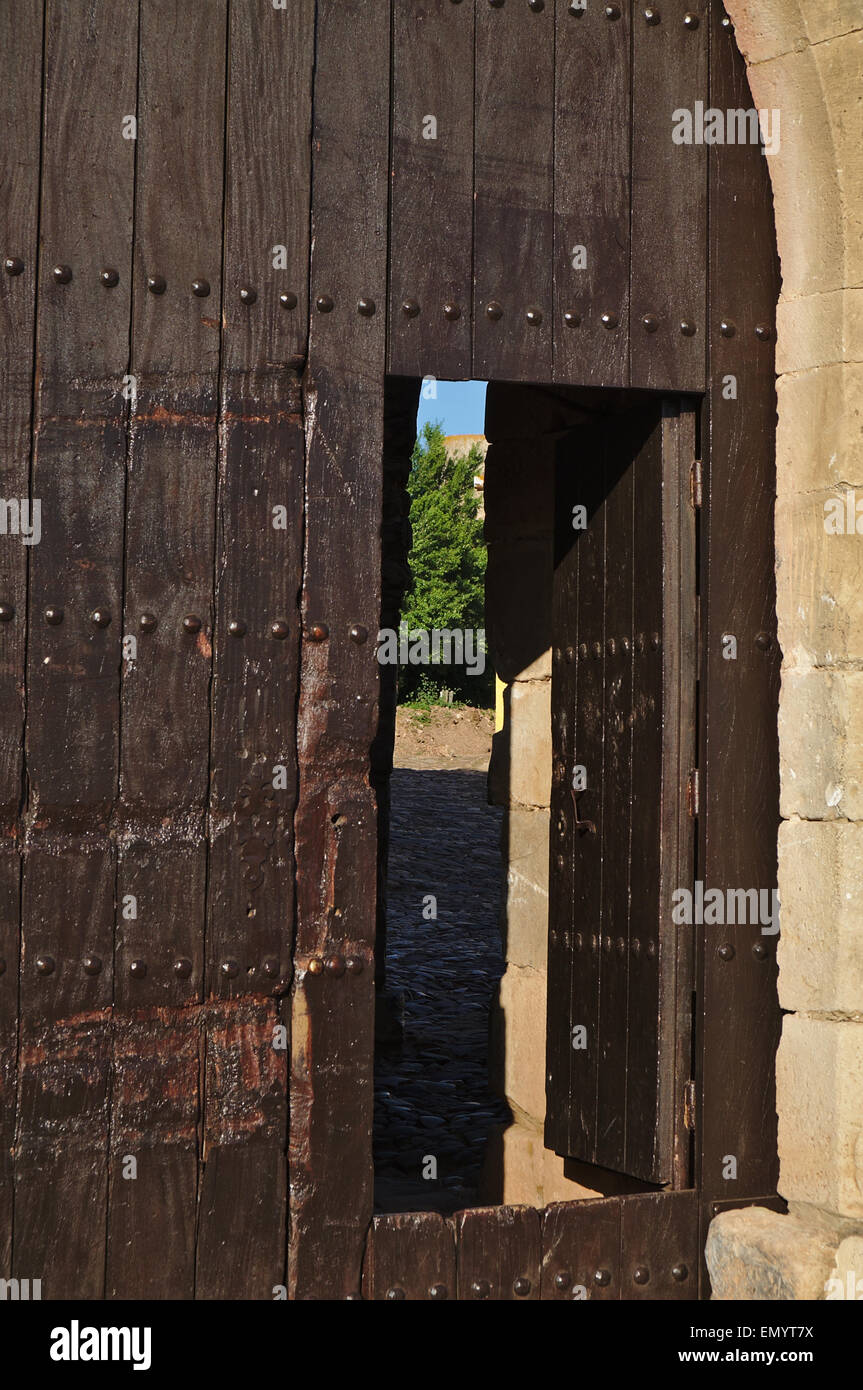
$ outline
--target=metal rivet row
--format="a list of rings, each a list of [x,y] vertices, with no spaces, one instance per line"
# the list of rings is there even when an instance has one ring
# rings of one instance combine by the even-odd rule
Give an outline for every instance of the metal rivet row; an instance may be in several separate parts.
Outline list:
[[[54,282],[64,285],[71,283],[73,279],[72,267],[58,262],[51,271]],[[147,277],[146,284],[150,294],[162,296],[167,290],[167,281],[163,275],[153,274]],[[120,275],[116,268],[104,267],[99,274],[100,281],[106,288],[114,288],[120,283]],[[191,294],[199,298],[207,298],[211,292],[211,284],[205,277],[197,277],[191,283]],[[7,256],[4,261],[4,271],[11,276],[17,276],[23,273],[25,266],[24,260],[16,256]],[[257,301],[258,291],[250,286],[242,286],[239,291],[239,298],[244,305],[251,306]],[[287,291],[279,294],[279,302],[284,309],[293,310],[298,306],[298,296],[293,292]],[[375,313],[374,301],[365,297],[358,302],[358,310],[362,315]],[[330,296],[320,296],[316,304],[322,312],[328,312],[334,306]]]
[[[306,966],[307,973],[313,976],[319,976],[325,973],[336,978],[340,978],[346,974],[357,975],[362,974],[364,963],[361,957],[351,955],[346,957],[336,954],[325,957],[314,956],[309,959]]]
[[[87,954],[80,960],[81,967],[85,974],[92,977],[98,976],[103,970],[103,959],[93,954]],[[53,956],[41,953],[35,960],[36,973],[44,977],[54,974],[57,969],[57,962]],[[192,961],[185,957],[178,957],[171,967],[175,976],[182,980],[188,980],[194,971]],[[145,960],[137,958],[129,963],[128,972],[136,980],[147,978],[148,965]],[[264,960],[259,968],[267,978],[277,978],[281,972],[278,959],[270,957]],[[236,978],[240,970],[238,963],[230,958],[222,962],[220,968],[222,974],[231,979]],[[340,969],[329,973],[344,973],[345,968],[356,974],[362,970],[362,962],[351,956]],[[0,958],[0,977],[6,972],[7,965],[5,959]]]

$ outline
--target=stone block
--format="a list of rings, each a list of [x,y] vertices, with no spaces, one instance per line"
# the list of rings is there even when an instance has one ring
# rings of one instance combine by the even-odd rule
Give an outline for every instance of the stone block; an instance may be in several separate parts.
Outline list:
[[[726,9],[735,26],[735,39],[748,64],[761,64],[770,59],[788,52],[805,48],[807,44],[806,22],[800,0],[727,0]]]
[[[829,533],[824,525],[829,516],[824,505],[834,494],[824,491],[778,499],[776,511],[777,563],[777,606],[780,642],[786,667],[838,666],[851,662],[863,662],[863,535]]]
[[[508,866],[504,918],[503,943],[507,961],[544,972],[547,965],[549,820],[547,811],[513,807],[509,811],[504,828],[504,857]]]
[[[792,1213],[782,1215],[765,1208],[751,1207],[727,1211],[714,1218],[709,1227],[705,1254],[711,1281],[713,1301],[793,1301],[825,1299],[842,1236],[840,1228],[818,1218]]]
[[[545,973],[509,963],[499,984],[499,1007],[502,1018],[504,1053],[502,1061],[503,1092],[512,1106],[538,1126],[543,1126],[545,1114],[545,1044],[547,978]]]
[[[479,1198],[482,1203],[516,1205],[525,1205],[538,1208],[543,1206],[542,1177],[543,1140],[541,1132],[520,1124],[512,1124],[495,1136],[487,1152],[479,1187]]]
[[[809,820],[863,819],[863,744],[856,733],[863,727],[863,673],[856,671],[832,671],[816,668],[787,670],[783,675],[779,720],[781,759],[781,815],[786,819],[796,816]]]
[[[780,1192],[789,1202],[804,1203],[852,1220],[863,1220],[863,1023],[839,1018],[816,1018],[786,1015],[777,1058],[777,1104],[779,1119]]]
[[[781,901],[781,934],[778,947],[780,1004],[789,1011],[835,1013],[863,1018],[863,824],[844,822],[825,823],[795,820],[781,825],[779,839],[779,877]],[[863,1124],[863,1099],[860,1118]]]
[[[863,288],[850,288],[810,294],[798,299],[780,298],[777,316],[777,373],[795,372],[837,362],[863,360]]]
[[[827,366],[782,377],[777,386],[779,414],[777,433],[777,486],[780,497],[828,488],[833,495],[841,485],[859,489],[863,501],[863,362]]]
[[[824,159],[824,152],[832,143],[829,111],[814,51],[788,52],[750,71],[754,105],[760,110],[779,111],[779,146],[768,158],[776,214],[777,240],[781,260],[783,300],[798,301],[803,297],[841,290],[845,283],[845,234],[839,170],[834,159]],[[783,361],[782,370],[790,370],[783,353],[787,346],[780,337],[779,351]],[[774,116],[766,130],[775,138]],[[791,351],[807,345],[791,343]]]
[[[505,723],[509,736],[509,802],[527,806],[546,807],[550,804],[552,751],[551,728],[551,681],[536,681],[517,682],[509,687],[505,697]]]

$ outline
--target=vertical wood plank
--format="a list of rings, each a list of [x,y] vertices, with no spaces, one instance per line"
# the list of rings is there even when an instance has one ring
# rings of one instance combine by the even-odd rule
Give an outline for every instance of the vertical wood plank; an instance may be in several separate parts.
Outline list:
[[[374,794],[369,782],[369,751],[376,730],[378,674],[374,640],[380,611],[380,544],[385,353],[386,235],[390,21],[389,3],[369,7],[356,0],[319,0],[314,109],[310,359],[304,382],[306,418],[306,527],[299,718],[299,800],[295,826],[298,880],[291,1076],[291,1234],[288,1287],[296,1297],[339,1297],[359,1292],[363,1245],[372,1207],[371,1161],[374,943],[376,854]],[[375,313],[360,312],[360,300],[373,301]]]
[[[200,1181],[197,1248],[196,1297],[200,1299],[273,1299],[276,1285],[283,1285],[287,1175],[284,1157],[286,1123],[287,1047],[273,1045],[280,1024],[277,1001],[257,998],[226,1001],[205,1006],[206,1052],[203,1172]]]
[[[194,1249],[201,1035],[197,1008],[180,1011],[153,1007],[115,1016],[112,1043],[109,1227],[106,1273],[106,1295],[111,1298],[188,1299],[193,1291],[192,1253]]]
[[[21,1065],[16,1129],[15,1272],[45,1274],[47,1297],[101,1297],[104,1288],[107,1139],[108,1008],[111,998],[114,856],[108,830],[117,785],[124,464],[125,460],[123,378],[128,362],[134,144],[122,138],[124,116],[135,111],[136,0],[48,2],[45,25],[45,80],[37,344],[37,395],[32,494],[42,500],[42,540],[31,552],[26,756],[28,792],[21,965]]]
[[[389,304],[389,372],[406,376],[468,377],[471,373],[472,311],[474,5],[432,0],[418,6],[411,0],[393,0],[392,125]]]
[[[631,816],[631,936],[630,994],[627,1021],[627,1170],[645,1180],[655,1180],[655,1164],[665,1160],[656,1150],[660,1080],[664,1059],[661,1055],[660,1008],[661,971],[664,961],[660,929],[660,879],[662,850],[663,745],[662,433],[654,414],[636,464],[635,503],[639,541],[634,562],[633,685],[633,766]]]
[[[453,1225],[437,1213],[404,1213],[376,1217],[371,1225],[366,1242],[362,1281],[362,1296],[369,1301],[447,1301],[456,1298],[456,1254]]]
[[[597,1074],[599,1051],[599,1000],[605,883],[602,853],[606,782],[605,773],[604,671],[605,623],[605,472],[603,426],[599,424],[580,431],[573,449],[573,462],[581,474],[578,502],[586,514],[586,525],[578,533],[578,594],[574,763],[584,769],[585,790],[577,795],[569,813],[575,819],[572,912],[574,930],[570,972],[570,1115],[568,1153],[594,1162],[597,1113]]]
[[[621,1252],[620,1297],[624,1300],[692,1301],[698,1298],[698,1268],[700,1257],[698,1237],[698,1195],[694,1190],[627,1197],[621,1203]]]
[[[705,485],[706,558],[702,602],[704,640],[702,765],[705,769],[699,876],[708,888],[773,890],[777,881],[776,847],[779,812],[777,709],[781,655],[776,638],[774,555],[775,447],[775,309],[779,286],[769,175],[758,145],[715,145],[710,152],[710,337],[709,456]],[[772,1192],[777,1180],[774,1059],[781,1019],[776,992],[776,936],[762,934],[760,926],[703,926],[702,935],[702,1037],[699,1140],[700,1179],[705,1196],[726,1199]],[[711,105],[724,110],[753,107],[744,65],[719,3],[711,11]],[[737,660],[723,659],[723,633],[737,636]],[[726,1154],[737,1158],[736,1178],[727,1177]]]
[[[605,590],[604,697],[603,718],[605,731],[604,796],[601,851],[606,883],[603,900],[597,1051],[597,1122],[594,1162],[617,1171],[625,1166],[628,1085],[627,1054],[630,944],[630,870],[633,763],[633,668],[634,558],[640,526],[637,532],[633,454],[637,448],[632,426],[619,428],[610,422],[605,450]]]
[[[4,261],[0,287],[0,459],[0,494],[5,501],[21,501],[30,497],[30,462],[34,361],[34,331],[37,254],[42,71],[43,5],[0,9],[0,121],[14,159],[4,160],[0,169],[0,253]],[[19,810],[22,794],[24,727],[28,549],[23,537],[8,533],[0,541],[0,824],[2,828],[0,856],[0,1152],[0,1277],[10,1275],[13,1190],[12,1152],[14,1139],[18,1017],[18,974],[20,903]]]
[[[125,555],[124,634],[137,644],[123,662],[120,782],[124,823],[118,877],[118,918],[114,1001],[121,1016],[158,1005],[177,1028],[177,1053],[184,1055],[187,1021],[175,1011],[201,1000],[206,868],[205,816],[208,781],[219,350],[226,38],[226,0],[207,0],[206,21],[177,0],[141,0],[131,368],[132,384]],[[156,1075],[140,1101],[140,1133],[159,1135],[162,1142],[141,1148],[135,1183],[124,1180],[118,1145],[128,1121],[119,1092],[112,1141],[108,1260],[113,1298],[145,1297],[148,1262],[161,1260],[172,1277],[170,1297],[189,1298],[194,1294],[194,1208],[198,1159],[188,1112],[198,1093],[197,1052],[190,1047],[176,1083],[188,1092],[175,1098],[180,1119],[160,1116]],[[116,1040],[117,1081],[148,1073],[136,1063],[138,1039],[121,1021]],[[176,1213],[170,1226],[153,1226],[152,1211],[162,1201]]]
[[[649,23],[641,6],[637,6],[633,15],[630,355],[630,380],[633,387],[697,392],[704,389],[706,360],[707,149],[695,141],[678,144],[673,139],[675,112],[689,110],[699,132],[695,103],[706,101],[708,81],[708,29],[707,0],[667,0],[655,9],[662,15],[659,23]]]
[[[694,889],[696,853],[694,807],[688,801],[689,776],[697,763],[697,693],[698,671],[697,636],[697,516],[693,492],[693,473],[696,457],[696,414],[693,402],[666,401],[663,405],[662,443],[663,459],[662,508],[663,578],[663,749],[661,831],[663,853],[660,874],[660,966],[661,970],[660,1033],[666,1079],[660,1082],[659,1145],[671,1155],[670,1177],[676,1189],[692,1186],[691,1133],[683,1100],[685,1084],[693,1077],[692,1055],[693,995],[695,980],[694,928],[690,925],[673,923],[672,915],[676,889]]]
[[[540,1213],[533,1208],[518,1206],[500,1206],[475,1209],[459,1213],[454,1217],[456,1229],[458,1300],[535,1301],[540,1297],[541,1263]]]
[[[554,105],[554,7],[531,10],[526,4],[480,5],[476,9],[475,78],[474,358],[472,371],[475,378],[541,382],[551,379],[552,361],[553,155]]]
[[[298,372],[307,333],[309,182],[314,6],[307,0],[289,10],[231,7],[224,249],[227,285],[222,354],[222,432],[219,471],[213,674],[206,984],[208,996],[236,999],[273,995],[270,1035],[259,1042],[276,1048],[274,1060],[286,1063],[290,1015],[278,1002],[289,986],[294,912],[293,816],[297,782],[295,729],[302,555],[304,442]],[[207,1084],[207,1154],[202,1183],[196,1287],[198,1297],[271,1297],[272,1286],[283,1282],[286,1234],[287,1065],[278,1067],[259,1127],[235,1131],[219,1113],[221,1091]],[[207,1043],[208,1078],[221,1066],[218,1030]],[[259,100],[261,79],[281,95],[278,104]],[[229,1231],[236,1258],[225,1259]],[[281,300],[284,295],[298,299],[294,310]],[[242,1054],[246,1025],[236,1044]]]
[[[551,711],[553,744],[549,852],[549,917],[546,1040],[546,1094],[545,1145],[559,1153],[566,1153],[569,1140],[571,1040],[570,1029],[572,955],[574,949],[573,878],[576,853],[573,807],[573,781],[578,633],[578,573],[579,551],[572,510],[581,503],[581,472],[574,464],[567,443],[558,446],[555,470],[555,541],[552,598],[552,678]]]
[[[588,1201],[551,1204],[542,1213],[542,1269],[541,1298],[546,1301],[596,1300],[615,1301],[620,1298],[620,1254],[621,1198],[608,1198]]]
[[[574,10],[569,0],[556,0],[554,167],[554,381],[581,385],[624,386],[629,383],[629,325],[631,22],[630,4],[618,5],[619,17],[610,20],[603,5],[589,3],[585,9]]]

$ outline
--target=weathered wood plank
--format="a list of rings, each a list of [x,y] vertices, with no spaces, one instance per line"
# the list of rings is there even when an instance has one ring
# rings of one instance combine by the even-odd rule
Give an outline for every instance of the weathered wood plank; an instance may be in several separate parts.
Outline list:
[[[287,1120],[287,1048],[277,1036],[280,1026],[277,1002],[256,1000],[225,1001],[206,1007],[206,1104],[204,1120],[203,1170],[200,1181],[196,1297],[202,1299],[273,1299],[275,1287],[284,1284],[285,1252],[286,1171],[284,1149]]]
[[[9,150],[16,154],[0,164],[0,253],[4,259],[0,281],[0,492],[7,505],[15,498],[20,526],[22,499],[29,499],[34,360],[34,326],[37,271],[37,229],[41,114],[43,9],[41,5],[0,9],[0,120]],[[7,533],[0,543],[0,826],[3,847],[0,853],[0,1062],[0,1277],[10,1274],[18,1005],[17,995],[20,905],[20,862],[18,852],[18,812],[21,799],[25,708],[24,689],[28,550],[37,537],[10,533],[16,517],[7,510]],[[22,519],[31,527],[37,518],[34,510]]]
[[[781,655],[776,638],[774,555],[775,445],[775,307],[779,288],[769,175],[758,145],[715,145],[710,152],[711,187],[709,461],[705,472],[703,616],[704,649],[702,766],[707,769],[702,795],[700,877],[708,888],[774,890],[777,881],[776,840],[779,816],[777,709]],[[703,974],[699,1175],[705,1196],[724,1199],[772,1192],[777,1180],[774,1058],[781,1024],[776,992],[776,938],[755,925],[701,927]],[[753,105],[744,65],[731,32],[722,25],[723,7],[712,8],[711,107],[748,110]],[[726,659],[725,634],[737,638],[737,659]],[[736,1159],[735,1176],[725,1156]]]
[[[570,984],[570,1112],[568,1153],[592,1162],[596,1139],[599,1000],[604,892],[602,851],[605,799],[604,649],[605,641],[605,559],[604,442],[602,425],[580,431],[572,447],[572,462],[579,469],[581,482],[578,542],[578,594],[574,763],[584,770],[584,791],[576,794],[571,813],[580,822],[575,826],[572,910],[573,926]]]
[[[291,364],[293,358],[305,355],[308,333],[309,186],[311,151],[311,89],[315,24],[315,0],[291,0],[287,6],[232,5],[230,15],[224,247],[225,291],[223,310],[223,370],[238,371]],[[251,290],[256,298],[241,297],[242,290]]]
[[[620,1296],[620,1248],[621,1198],[610,1198],[579,1202],[551,1204],[542,1213],[542,1268],[541,1299],[557,1301],[588,1300],[616,1301]]]
[[[406,1213],[375,1217],[368,1234],[362,1281],[362,1296],[369,1301],[444,1301],[456,1298],[456,1255],[453,1225],[437,1213]]]
[[[540,1212],[532,1208],[517,1206],[500,1206],[475,1209],[459,1213],[454,1217],[456,1230],[458,1295],[459,1300],[534,1301],[540,1298],[541,1262]]]
[[[554,105],[554,7],[531,9],[525,3],[476,7],[475,72],[474,340],[473,373],[475,378],[541,382],[552,378],[553,151]]]
[[[630,350],[630,382],[637,387],[697,392],[704,389],[706,360],[707,149],[701,142],[675,143],[675,113],[686,110],[696,119],[696,103],[706,100],[708,83],[708,29],[706,0],[667,0],[655,9],[662,16],[659,23],[649,23],[641,6],[634,7],[633,17]]]
[[[287,1057],[290,1008],[277,1003],[290,981],[294,902],[293,818],[297,785],[295,724],[300,629],[298,603],[302,566],[304,440],[298,370],[305,349],[308,321],[309,177],[314,6],[306,0],[288,10],[231,7],[224,246],[227,283],[223,331],[221,389],[222,426],[217,511],[210,795],[206,994],[233,998],[270,995],[278,1066],[267,1125],[244,1137],[219,1117],[208,1081],[208,1144],[200,1210],[197,1293],[199,1297],[272,1297],[272,1285],[283,1282],[286,1233]],[[259,100],[261,58],[268,87],[281,93],[278,104]],[[226,1239],[235,1231],[242,1258],[225,1261]],[[208,1077],[215,1064],[209,1048]]]
[[[575,861],[574,794],[573,778],[579,609],[578,605],[579,551],[572,510],[581,503],[581,473],[574,465],[567,444],[558,447],[555,469],[555,545],[552,599],[552,729],[553,751],[549,851],[549,887],[548,989],[546,1029],[546,1094],[545,1145],[559,1153],[566,1153],[569,1140],[571,1042],[570,1025],[572,956],[574,950],[573,879]]]
[[[121,1015],[114,1019],[111,1090],[110,1230],[107,1250],[106,1297],[118,1299],[189,1299],[194,1287],[194,1240],[201,1038],[199,1009],[139,1008],[133,1016]]]
[[[55,830],[49,846],[29,851],[24,881],[23,936],[20,981],[21,1032],[15,1147],[15,1204],[13,1275],[43,1279],[43,1298],[102,1298],[104,1289],[109,1077],[111,1053],[110,1018],[114,872],[113,856],[100,835],[63,837]],[[57,904],[66,905],[61,918]]]
[[[222,0],[208,0],[205,19],[177,0],[141,0],[131,366],[132,387],[125,556],[124,635],[136,646],[123,654],[120,788],[123,809],[118,891],[116,1003],[123,1012],[156,1005],[176,1010],[202,999],[212,632],[215,499],[217,471],[217,387],[219,363],[227,4]],[[113,1128],[108,1263],[117,1296],[141,1296],[147,1263],[162,1260],[171,1272],[174,1298],[194,1296],[194,1201],[198,1185],[196,1145],[189,1142],[189,1107],[198,1103],[197,1053],[191,1048],[177,1080],[179,1120],[162,1131],[157,1090],[143,1094],[136,1129],[162,1136],[155,1170],[152,1154],[140,1154],[139,1167],[152,1180],[129,1184],[122,1179],[120,1150],[127,1119],[121,1106]],[[118,1076],[134,1064],[134,1044],[121,1025],[116,1039]],[[151,1208],[161,1193],[175,1216],[169,1226],[154,1226]],[[186,1023],[176,1012],[177,1049],[183,1052]],[[130,895],[136,899],[137,917],[126,917],[122,910]]]
[[[573,9],[570,0],[556,0],[554,179],[554,380],[582,385],[625,386],[629,380],[629,317],[631,32],[629,3],[617,7],[618,17],[610,20],[603,5],[590,3],[582,10]]]
[[[626,1145],[628,1086],[627,1050],[630,964],[630,879],[632,786],[635,770],[632,711],[633,671],[636,658],[633,641],[635,559],[641,540],[640,520],[635,511],[634,451],[638,443],[629,420],[622,428],[611,422],[605,449],[605,616],[603,721],[605,730],[604,789],[602,848],[604,880],[597,1049],[597,1120],[594,1161],[602,1167],[623,1170]]]
[[[660,940],[662,1043],[669,1075],[660,1096],[658,1144],[671,1153],[670,1177],[675,1189],[693,1186],[691,1131],[682,1095],[693,1074],[692,1060],[693,998],[695,975],[694,928],[673,922],[674,893],[681,888],[692,889],[695,877],[695,805],[690,804],[690,774],[697,765],[697,693],[698,671],[697,634],[697,512],[694,494],[696,455],[696,409],[693,402],[666,401],[663,406],[662,544],[663,548],[663,791],[660,836],[664,848],[660,872]]]
[[[684,1301],[697,1299],[697,1274],[700,1255],[698,1239],[698,1195],[694,1190],[627,1197],[621,1201],[621,1251],[620,1298],[626,1300]]]
[[[472,307],[474,5],[434,0],[418,5],[411,0],[393,0],[392,150],[391,159],[389,372],[400,375],[457,378],[471,375]]]
[[[295,824],[298,879],[291,1078],[291,1204],[290,1289],[296,1297],[339,1297],[358,1292],[365,1232],[372,1210],[371,1138],[376,847],[374,794],[369,784],[369,750],[375,733],[378,680],[374,641],[380,610],[381,456],[385,353],[386,235],[390,5],[369,7],[352,0],[320,0],[318,18],[314,108],[311,313],[310,360],[304,383],[307,422],[306,527],[299,726],[299,801]]]
[[[48,2],[45,17],[45,70],[33,496],[42,499],[42,539],[30,555],[26,840],[21,963],[21,1066],[16,1151],[15,1270],[45,1272],[48,1297],[101,1297],[104,1285],[107,1160],[107,1075],[110,1052],[105,1011],[111,1000],[115,858],[107,829],[117,787],[124,466],[125,460],[123,379],[128,358],[134,144],[122,137],[124,116],[135,111],[136,0]]]
[[[671,1111],[674,1101],[676,932],[670,920],[672,883],[678,862],[678,807],[685,802],[686,786],[678,778],[677,753],[680,741],[680,689],[683,673],[677,669],[677,624],[666,630],[666,619],[678,611],[679,587],[685,585],[694,606],[695,578],[693,556],[686,574],[681,572],[679,539],[665,513],[680,505],[679,454],[674,436],[665,437],[659,406],[647,408],[636,425],[641,438],[633,441],[635,464],[635,504],[639,541],[635,557],[634,587],[633,768],[631,807],[631,924],[627,1059],[627,1128],[624,1170],[649,1183],[672,1179]],[[695,687],[691,648],[688,680]]]

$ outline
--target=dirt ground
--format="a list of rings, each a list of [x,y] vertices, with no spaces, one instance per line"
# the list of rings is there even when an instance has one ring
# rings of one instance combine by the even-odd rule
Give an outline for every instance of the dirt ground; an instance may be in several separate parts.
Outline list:
[[[458,769],[486,772],[489,762],[494,724],[493,712],[471,708],[455,709],[434,705],[429,711],[398,707],[397,714],[394,763],[396,767],[435,770]]]

